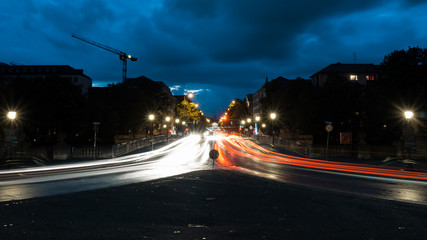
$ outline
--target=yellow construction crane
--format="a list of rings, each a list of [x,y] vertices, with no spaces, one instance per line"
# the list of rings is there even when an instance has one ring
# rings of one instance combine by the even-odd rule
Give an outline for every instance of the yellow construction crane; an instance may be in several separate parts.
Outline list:
[[[116,54],[119,55],[120,60],[122,61],[123,69],[123,82],[126,80],[127,76],[127,59],[129,59],[132,61],[137,61],[137,58],[130,55],[126,53],[113,48],[108,46],[94,41],[81,36],[76,34],[72,34],[72,37],[76,38],[80,40],[90,44],[108,51]]]

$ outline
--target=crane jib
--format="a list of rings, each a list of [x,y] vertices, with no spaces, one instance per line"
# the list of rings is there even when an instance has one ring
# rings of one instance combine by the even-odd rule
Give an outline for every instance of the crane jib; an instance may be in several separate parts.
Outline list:
[[[132,56],[131,55],[113,48],[109,46],[99,43],[81,36],[76,34],[72,34],[72,37],[76,38],[80,40],[95,46],[101,48],[105,50],[119,55],[120,60],[122,60],[123,66],[123,81],[125,81],[127,73],[127,59],[129,59],[132,61],[137,61],[137,58]]]

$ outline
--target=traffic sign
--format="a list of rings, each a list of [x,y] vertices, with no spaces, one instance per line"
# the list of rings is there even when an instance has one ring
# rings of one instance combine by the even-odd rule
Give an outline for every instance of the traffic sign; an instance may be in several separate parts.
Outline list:
[[[333,129],[333,125],[329,124],[328,123],[325,127],[326,132],[328,132],[328,133],[332,131]]]
[[[214,160],[216,160],[219,156],[219,152],[216,150],[214,149],[210,151],[209,154],[210,158]]]

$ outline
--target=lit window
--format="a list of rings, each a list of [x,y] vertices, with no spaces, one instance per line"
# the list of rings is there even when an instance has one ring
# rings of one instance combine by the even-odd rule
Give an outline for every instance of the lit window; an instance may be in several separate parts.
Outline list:
[[[355,81],[359,80],[358,79],[358,76],[356,75],[350,75],[350,80]]]
[[[366,75],[366,80],[371,81],[373,81],[375,79],[374,75]]]

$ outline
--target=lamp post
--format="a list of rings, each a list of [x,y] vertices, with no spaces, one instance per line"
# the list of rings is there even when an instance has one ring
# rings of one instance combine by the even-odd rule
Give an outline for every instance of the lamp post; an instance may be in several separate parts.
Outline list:
[[[178,134],[178,128],[180,121],[180,119],[175,119],[175,124],[176,128],[175,132],[176,130],[176,134]]]
[[[242,130],[244,134],[245,128],[245,120],[243,120],[241,121],[242,129],[244,130]],[[243,134],[242,133],[242,135],[243,135]]]
[[[13,149],[12,151],[13,145],[17,143],[17,135],[14,129],[14,123],[17,117],[17,113],[14,111],[9,111],[7,114],[7,118],[9,119],[10,125],[10,129],[6,128],[5,129],[5,142],[9,147],[9,157],[13,157]]]
[[[251,135],[251,132],[249,132],[253,129],[251,129],[252,125],[251,126],[252,119],[251,118],[247,118],[246,122],[248,123],[248,137],[252,136]]]
[[[96,152],[97,142],[97,136],[99,129],[100,122],[93,122],[94,138],[93,144],[94,152],[93,150],[94,155],[94,159],[96,159],[97,151]]]
[[[149,119],[151,122],[151,150],[153,150],[153,144],[154,144],[153,140],[154,132],[153,134],[154,130],[154,122],[155,116],[152,114],[149,115]]]
[[[414,145],[411,126],[411,119],[413,118],[414,114],[412,111],[405,111],[404,114],[406,120],[406,124],[405,139],[404,147],[406,150],[408,155],[408,159],[411,159],[411,154],[412,148]],[[412,168],[412,164],[408,165]]]
[[[270,116],[270,118],[272,121],[273,137],[272,135],[272,145],[274,146],[275,135],[274,122],[277,116],[276,113],[271,113]]]
[[[169,140],[168,134],[169,132],[169,123],[171,119],[168,115],[165,119],[166,123],[167,122],[166,126],[167,125],[166,131],[167,139],[167,143]]]
[[[259,125],[260,117],[258,116],[255,117],[255,121],[256,125],[255,123],[256,129],[257,140],[259,141],[259,128],[258,123]]]
[[[185,136],[187,132],[186,131],[186,122],[184,121],[182,121],[183,131],[183,136]]]

